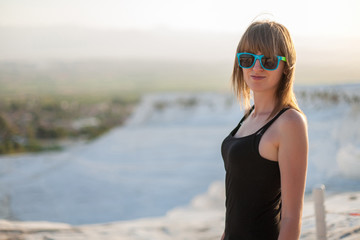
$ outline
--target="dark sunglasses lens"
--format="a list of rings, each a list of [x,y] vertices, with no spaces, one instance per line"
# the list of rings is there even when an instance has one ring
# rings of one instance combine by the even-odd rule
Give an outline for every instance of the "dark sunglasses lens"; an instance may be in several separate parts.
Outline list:
[[[251,67],[254,61],[254,57],[248,54],[244,54],[240,55],[239,59],[239,63],[241,67],[247,68]]]
[[[262,60],[262,64],[264,68],[269,69],[276,69],[278,64],[278,60],[277,57],[267,58],[268,57],[263,57]]]

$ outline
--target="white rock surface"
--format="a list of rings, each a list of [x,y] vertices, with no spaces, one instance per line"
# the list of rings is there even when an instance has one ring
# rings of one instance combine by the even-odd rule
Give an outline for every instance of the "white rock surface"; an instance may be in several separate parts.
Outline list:
[[[189,206],[174,209],[168,212],[166,216],[155,218],[147,218],[129,221],[113,222],[101,224],[73,226],[61,223],[39,222],[15,222],[0,220],[0,240],[20,239],[25,240],[98,240],[106,239],[111,240],[216,240],[220,238],[224,228],[224,190],[221,182],[216,182],[211,185],[207,193],[194,199]],[[339,239],[350,240],[356,240],[360,239],[360,192],[350,192],[332,195],[327,195],[325,202],[328,240],[335,240]],[[307,196],[305,201],[303,214],[301,240],[311,240],[316,239],[314,210],[311,196]]]

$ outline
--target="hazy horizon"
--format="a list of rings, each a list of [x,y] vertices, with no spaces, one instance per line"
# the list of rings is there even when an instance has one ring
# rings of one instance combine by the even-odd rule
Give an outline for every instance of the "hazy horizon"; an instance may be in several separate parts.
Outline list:
[[[207,31],[177,30],[162,28],[154,30],[110,30],[69,26],[45,27],[0,27],[0,31],[3,36],[0,40],[0,62],[28,62],[41,63],[42,68],[52,62],[64,62],[68,64],[72,62],[92,62],[97,61],[119,63],[124,61],[135,62],[167,62],[174,65],[182,63],[186,65],[193,64],[194,68],[203,64],[207,64],[212,67],[208,69],[209,73],[213,71],[222,72],[217,76],[229,78],[231,72],[237,45],[241,35],[233,33],[221,34]],[[293,36],[297,53],[297,84],[306,84],[351,83],[360,82],[360,72],[357,65],[358,61],[357,57],[360,53],[360,48],[355,47],[360,38],[335,37],[331,38]],[[140,73],[143,68],[139,67]]]

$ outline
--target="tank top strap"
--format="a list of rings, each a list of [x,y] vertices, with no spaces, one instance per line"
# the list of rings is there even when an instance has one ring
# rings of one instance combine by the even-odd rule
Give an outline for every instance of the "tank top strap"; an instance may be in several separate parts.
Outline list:
[[[249,113],[248,114],[244,114],[243,118],[240,120],[239,125],[241,125],[244,120],[249,116],[254,109],[255,106],[254,105],[249,109]]]
[[[240,127],[243,122],[250,114],[254,109],[254,104],[250,109],[248,114],[244,114],[244,115],[236,127],[232,130],[230,134],[233,136],[234,136],[237,131]]]
[[[259,135],[260,135],[264,134],[267,129],[274,123],[272,122],[275,122],[277,118],[281,116],[285,111],[289,109],[289,107],[286,107],[281,110],[267,123],[254,134]]]

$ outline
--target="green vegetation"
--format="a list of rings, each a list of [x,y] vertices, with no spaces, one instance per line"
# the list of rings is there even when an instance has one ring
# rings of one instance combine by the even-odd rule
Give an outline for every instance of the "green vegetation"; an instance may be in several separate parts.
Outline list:
[[[46,142],[55,142],[52,140],[77,139],[93,139],[109,130],[113,127],[122,124],[131,111],[137,99],[114,97],[107,99],[98,99],[95,101],[92,99],[80,101],[74,98],[69,98],[61,100],[56,96],[29,96],[21,98],[2,99],[0,106],[0,154],[22,152],[27,151],[60,150],[61,146],[55,143],[49,144]]]

